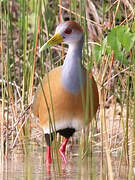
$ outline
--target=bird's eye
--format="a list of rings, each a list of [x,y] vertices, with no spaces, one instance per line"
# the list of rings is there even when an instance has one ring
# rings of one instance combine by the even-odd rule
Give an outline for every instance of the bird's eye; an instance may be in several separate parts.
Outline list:
[[[73,29],[67,28],[64,32],[64,33],[69,34],[71,34],[72,30]]]

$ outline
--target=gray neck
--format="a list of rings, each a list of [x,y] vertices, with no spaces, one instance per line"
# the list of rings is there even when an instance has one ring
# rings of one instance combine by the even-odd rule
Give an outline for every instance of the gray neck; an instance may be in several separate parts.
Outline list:
[[[73,44],[69,44],[69,48],[65,59],[62,68],[62,84],[66,90],[73,94],[75,94],[79,92],[81,88],[81,87],[85,82],[85,73],[84,69],[82,65],[82,54],[83,40],[82,40],[78,42]]]

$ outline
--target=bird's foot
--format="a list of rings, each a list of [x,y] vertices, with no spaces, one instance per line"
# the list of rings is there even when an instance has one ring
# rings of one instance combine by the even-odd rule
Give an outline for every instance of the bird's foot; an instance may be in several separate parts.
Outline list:
[[[65,154],[66,146],[68,142],[69,138],[66,138],[62,144],[59,150],[59,152],[64,162],[67,163],[66,157]]]
[[[60,147],[59,152],[64,162],[67,163],[66,156],[65,155],[65,151],[63,151]]]

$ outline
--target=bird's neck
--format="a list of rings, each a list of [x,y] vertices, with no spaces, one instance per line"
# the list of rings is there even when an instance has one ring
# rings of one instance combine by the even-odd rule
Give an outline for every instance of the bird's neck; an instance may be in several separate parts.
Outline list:
[[[64,61],[64,63],[62,67],[62,84],[66,90],[73,94],[75,94],[79,92],[81,88],[81,87],[85,81],[85,73],[84,69],[82,65],[82,54],[83,40],[82,40],[77,43],[71,44],[70,43],[66,57]]]

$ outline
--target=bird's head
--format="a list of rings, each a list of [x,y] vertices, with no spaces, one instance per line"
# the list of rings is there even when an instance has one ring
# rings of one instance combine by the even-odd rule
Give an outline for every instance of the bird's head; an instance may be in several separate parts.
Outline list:
[[[46,48],[47,48],[60,43],[62,42],[66,44],[73,44],[78,42],[83,39],[83,31],[80,25],[77,23],[73,21],[66,21],[66,22],[59,24],[56,29],[54,36],[50,39],[40,48],[40,52]]]

